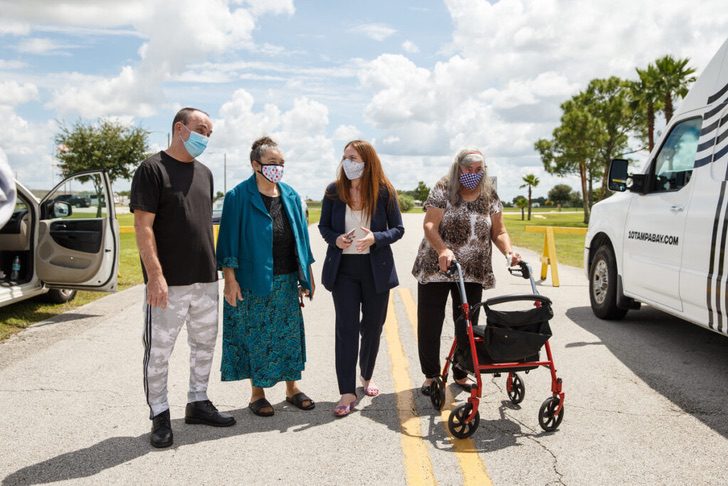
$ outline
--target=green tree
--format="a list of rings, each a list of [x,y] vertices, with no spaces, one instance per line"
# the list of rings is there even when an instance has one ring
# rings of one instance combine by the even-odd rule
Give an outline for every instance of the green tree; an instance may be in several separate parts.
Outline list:
[[[404,212],[408,211],[414,207],[414,200],[411,195],[405,194],[399,194],[398,199],[400,210]]]
[[[533,174],[528,174],[522,177],[522,181],[525,183],[520,186],[520,188],[528,187],[528,200],[527,198],[528,206],[528,220],[531,221],[532,205],[532,188],[538,186],[540,180]]]
[[[70,128],[62,123],[59,133],[54,137],[58,151],[56,156],[59,162],[59,167],[64,177],[83,170],[100,169],[105,171],[112,183],[116,180],[130,178],[136,165],[148,154],[147,136],[149,132],[141,128],[128,126],[110,120],[100,120],[99,122],[88,124],[78,121]],[[98,200],[102,201],[103,191],[100,178],[86,178],[93,180]],[[101,204],[98,205],[97,218],[101,215]]]
[[[548,191],[548,198],[553,204],[561,206],[567,204],[570,200],[572,196],[572,188],[567,184],[558,184]]]
[[[414,199],[418,200],[424,203],[429,195],[430,189],[423,181],[419,181],[417,186],[413,192]]]
[[[546,171],[555,175],[579,174],[581,182],[582,194],[589,194],[594,180],[600,174],[601,165],[600,148],[604,141],[607,134],[602,122],[583,106],[581,97],[577,96],[561,104],[563,112],[560,126],[554,129],[551,140],[541,139],[534,144],[540,155]],[[590,204],[584,203],[584,222],[588,224],[590,212]]]
[[[665,55],[654,62],[654,66],[658,76],[658,81],[657,88],[662,100],[664,113],[666,122],[669,122],[673,115],[674,111],[674,102],[678,97],[682,98],[688,93],[690,84],[696,80],[695,74],[695,69],[688,67],[689,59],[676,59],[669,55]]]
[[[607,187],[608,168],[612,159],[622,156],[628,149],[630,134],[634,133],[637,126],[637,119],[631,104],[631,83],[614,76],[609,78],[592,80],[585,91],[577,96],[577,102],[593,116],[600,121],[599,127],[602,131],[601,140],[598,150],[598,159],[594,168],[595,174],[601,172],[601,187]],[[591,194],[593,188],[589,187]]]
[[[637,124],[636,130],[645,145],[645,139],[648,150],[651,152],[654,146],[654,138],[656,113],[662,109],[662,101],[658,90],[659,76],[654,66],[651,64],[645,69],[636,69],[639,79],[630,83],[631,99],[631,107],[635,115]]]
[[[524,211],[525,209],[528,205],[528,200],[523,196],[520,195],[515,197],[513,201],[514,205],[520,209],[521,211],[521,219],[524,220],[525,218]]]

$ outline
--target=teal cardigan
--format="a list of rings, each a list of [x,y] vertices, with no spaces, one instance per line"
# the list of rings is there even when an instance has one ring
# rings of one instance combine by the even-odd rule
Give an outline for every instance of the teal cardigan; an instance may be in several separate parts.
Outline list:
[[[217,266],[234,268],[237,281],[242,289],[248,289],[256,295],[265,296],[271,292],[273,275],[273,238],[272,219],[260,195],[254,175],[240,183],[226,194],[224,202],[217,244]],[[281,201],[290,222],[296,243],[295,247],[299,270],[298,279],[301,287],[311,290],[310,266],[314,261],[310,246],[308,227],[299,196],[291,187],[283,183],[278,183]]]

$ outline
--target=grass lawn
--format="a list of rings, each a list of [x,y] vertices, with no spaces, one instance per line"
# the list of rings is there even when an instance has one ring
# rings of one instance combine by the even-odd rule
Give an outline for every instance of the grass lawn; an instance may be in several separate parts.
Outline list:
[[[562,213],[532,214],[532,221],[521,220],[520,210],[516,213],[512,212],[504,212],[504,221],[514,246],[526,248],[541,253],[543,249],[544,233],[526,233],[524,228],[528,225],[578,227],[586,228],[587,225],[583,223],[583,213]],[[583,267],[584,235],[560,234],[555,234],[556,251],[559,262],[567,265],[579,267]],[[529,262],[534,269],[540,268],[540,262]]]

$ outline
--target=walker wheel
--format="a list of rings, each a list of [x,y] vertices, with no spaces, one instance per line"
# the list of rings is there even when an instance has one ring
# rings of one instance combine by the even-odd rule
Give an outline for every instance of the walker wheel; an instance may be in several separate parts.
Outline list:
[[[443,408],[446,398],[446,390],[444,381],[440,377],[436,377],[432,382],[430,388],[430,399],[432,404],[435,409],[439,411]]]
[[[472,406],[470,403],[466,403],[455,408],[451,413],[448,420],[448,426],[449,430],[453,436],[459,439],[464,439],[473,435],[478,428],[480,419],[479,413],[478,411],[470,422],[466,422],[467,417],[471,414]]]
[[[507,393],[510,399],[513,404],[520,404],[524,400],[525,394],[525,384],[517,373],[509,374],[509,379],[507,383]]]
[[[542,404],[539,410],[538,421],[539,419],[539,424],[544,431],[550,432],[556,430],[562,421],[564,413],[564,408],[562,407],[557,417],[553,414],[560,402],[560,398],[552,396],[546,399]]]

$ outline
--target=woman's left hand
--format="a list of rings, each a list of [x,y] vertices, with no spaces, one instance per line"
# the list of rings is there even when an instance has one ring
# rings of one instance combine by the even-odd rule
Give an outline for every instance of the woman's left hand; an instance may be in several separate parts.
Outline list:
[[[369,229],[364,227],[359,227],[367,234],[363,238],[356,240],[356,248],[357,252],[362,252],[374,244],[375,240],[373,232]]]

